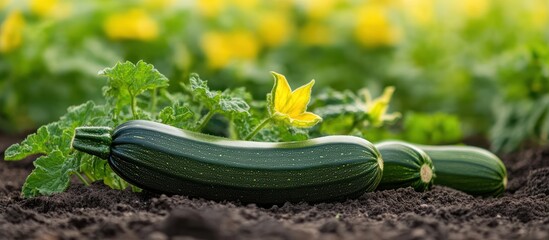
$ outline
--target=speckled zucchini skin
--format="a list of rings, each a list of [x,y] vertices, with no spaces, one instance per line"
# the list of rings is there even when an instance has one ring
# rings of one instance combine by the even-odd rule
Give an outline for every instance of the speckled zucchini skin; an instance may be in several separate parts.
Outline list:
[[[380,154],[373,144],[363,139],[349,136],[333,136],[295,142],[277,143],[238,141],[191,132],[154,122],[141,120],[127,122],[117,127],[112,134],[112,141],[107,156],[110,166],[120,177],[141,188],[156,192],[185,195],[215,200],[235,200],[247,203],[270,204],[305,201],[311,202],[334,201],[357,197],[376,188],[382,177],[383,163]],[[84,142],[79,139],[78,130],[73,143],[74,148],[102,157],[101,151],[90,151],[90,141]],[[100,148],[105,141],[101,138],[96,147]]]
[[[500,196],[504,193],[507,183],[507,174],[506,169],[502,161],[496,156],[487,150],[475,147],[467,146],[430,146],[416,145],[421,149],[425,151],[431,158],[435,167],[436,173],[435,185],[440,185],[445,186],[459,190],[475,196]]]
[[[430,189],[433,183],[435,177],[433,164],[430,157],[422,150],[408,143],[397,141],[387,141],[375,145],[379,150],[384,161],[384,170],[382,179],[377,188],[381,190],[388,189],[393,189],[405,187],[412,187],[417,191],[424,191]]]

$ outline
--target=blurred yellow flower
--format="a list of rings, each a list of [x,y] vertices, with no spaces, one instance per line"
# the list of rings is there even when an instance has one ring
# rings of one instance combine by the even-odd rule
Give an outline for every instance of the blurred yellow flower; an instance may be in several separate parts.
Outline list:
[[[533,2],[531,6],[528,10],[531,14],[529,14],[529,19],[530,17],[531,24],[535,29],[539,29],[540,30],[546,27],[549,19],[549,5],[547,1],[543,0],[538,0]]]
[[[218,16],[221,12],[226,6],[226,0],[196,0],[196,5],[198,12],[202,15],[206,17],[213,17]]]
[[[319,1],[315,0],[306,0],[304,1],[305,7],[305,9],[308,16],[313,19],[323,19],[330,15],[335,9],[337,5],[342,1],[340,0],[323,0]]]
[[[310,112],[306,112],[307,106],[310,100],[311,92],[313,86],[316,81],[312,80],[307,84],[292,91],[284,75],[282,75],[275,72],[271,72],[274,77],[275,83],[271,93],[271,98],[269,102],[269,110],[271,115],[274,120],[282,121],[286,122],[295,127],[303,128],[312,127],[323,119],[319,116]]]
[[[278,12],[271,12],[263,14],[259,20],[258,27],[257,31],[259,36],[265,45],[271,47],[275,47],[280,45],[286,42],[291,36],[292,28],[292,24],[289,20],[289,16],[286,14]]]
[[[332,43],[332,32],[330,28],[325,24],[320,23],[316,22],[310,22],[305,25],[300,31],[299,38],[302,43],[306,45],[319,46],[323,46],[328,45]]]
[[[260,45],[257,39],[251,32],[242,30],[240,31],[235,31],[230,34],[230,38],[231,46],[233,51],[233,55],[237,58],[247,60],[252,60],[256,59],[260,49]]]
[[[257,0],[228,0],[229,4],[235,6],[240,9],[249,11],[257,8],[259,1]]]
[[[157,22],[142,9],[132,9],[125,12],[110,15],[105,21],[103,27],[108,37],[115,40],[137,40],[148,41],[156,39],[158,36],[158,27]]]
[[[230,63],[232,53],[230,47],[228,37],[223,33],[215,32],[211,32],[204,35],[201,40],[201,46],[206,56],[208,62],[208,66],[213,69],[223,68]]]
[[[471,18],[478,18],[482,17],[486,14],[489,9],[490,5],[490,0],[462,0],[460,1],[456,1],[456,3],[459,3],[460,10],[468,17]]]
[[[395,88],[391,86],[385,88],[382,96],[372,100],[370,92],[366,88],[362,93],[365,97],[365,103],[362,107],[369,117],[370,122],[372,125],[377,127],[383,125],[383,122],[388,121],[392,121],[400,117],[400,113],[394,113],[386,114],[393,92],[394,94]]]
[[[420,25],[426,25],[432,23],[434,19],[434,6],[435,4],[434,0],[403,0],[401,8],[404,13],[414,22]]]
[[[358,17],[355,30],[355,35],[360,44],[370,47],[394,45],[399,39],[399,35],[397,29],[390,21],[388,17],[387,10],[385,7],[378,5],[367,5],[359,9],[357,13]]]
[[[174,0],[142,0],[144,1],[143,3],[146,8],[155,10],[159,10],[166,9],[175,5],[176,1]]]
[[[208,62],[208,66],[213,69],[217,69],[225,67],[234,60],[254,60],[259,53],[260,45],[255,36],[249,31],[241,30],[227,33],[219,32],[209,32],[204,35],[201,40],[201,46],[206,56]]]
[[[0,9],[2,9],[6,7],[11,1],[12,0],[0,0]]]
[[[18,48],[22,43],[23,28],[25,24],[24,18],[21,12],[17,11],[12,11],[14,12],[9,13],[7,17],[4,21],[0,27],[0,53],[6,53]]]
[[[71,5],[67,1],[51,0],[31,0],[29,4],[30,4],[30,8],[31,12],[41,17],[48,17],[61,18],[65,17],[69,15],[71,11]]]

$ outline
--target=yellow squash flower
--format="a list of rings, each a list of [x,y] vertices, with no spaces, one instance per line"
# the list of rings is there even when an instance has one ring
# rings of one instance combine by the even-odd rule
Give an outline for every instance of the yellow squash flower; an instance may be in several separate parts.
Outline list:
[[[66,1],[58,0],[32,0],[29,2],[29,6],[32,13],[44,18],[53,18],[60,19],[69,16],[72,11],[72,7],[70,2]]]
[[[20,11],[15,11],[10,13],[0,27],[0,53],[4,53],[9,52],[17,48],[21,45],[22,41],[22,31],[25,24],[25,21]]]
[[[275,83],[271,93],[271,98],[269,103],[269,107],[271,115],[274,120],[282,121],[286,122],[295,127],[305,128],[313,126],[323,119],[319,116],[310,112],[306,112],[307,106],[310,100],[311,90],[315,82],[313,79],[307,84],[292,91],[284,75],[282,75],[275,72],[271,72],[274,77]]]
[[[202,16],[209,17],[215,17],[219,16],[221,12],[225,9],[227,4],[225,0],[197,0],[196,2],[196,6],[197,10]]]
[[[402,3],[401,9],[413,22],[424,26],[432,23],[435,19],[435,4],[436,4],[434,0],[404,0]]]
[[[108,17],[104,23],[104,28],[107,35],[110,39],[119,40],[137,40],[148,41],[155,40],[158,36],[158,27],[157,23],[147,12],[142,9],[132,9],[128,11],[114,14]]]
[[[459,3],[460,10],[468,17],[473,19],[478,18],[485,16],[488,11],[490,8],[490,1],[488,0],[463,0],[461,1],[456,1],[456,3]]]
[[[363,94],[365,95],[366,101],[363,107],[365,112],[369,115],[369,119],[372,125],[377,127],[382,125],[386,121],[392,121],[400,117],[400,113],[394,113],[386,114],[393,92],[394,94],[395,88],[391,86],[384,89],[383,95],[373,100],[372,100],[371,96],[368,90],[364,90]]]
[[[201,47],[206,57],[208,67],[212,69],[221,69],[227,66],[234,61],[248,61],[256,59],[261,47],[260,43],[251,32],[242,30],[230,32],[218,32],[214,31],[206,33],[204,35],[201,39]]]
[[[398,30],[392,23],[389,18],[388,11],[386,7],[374,5],[367,5],[358,10],[357,14],[358,16],[355,28],[355,35],[359,43],[360,43],[368,47],[387,46],[391,46],[398,42],[399,38]]]
[[[302,43],[306,45],[313,46],[324,46],[329,45],[333,42],[332,39],[333,34],[331,29],[325,24],[318,22],[309,22],[300,30],[300,34],[299,38]]]
[[[287,41],[291,35],[292,31],[292,23],[289,19],[291,18],[287,14],[280,12],[270,12],[262,14],[262,16],[258,22],[258,27],[257,32],[259,36],[265,45],[269,47],[275,47],[281,45]]]

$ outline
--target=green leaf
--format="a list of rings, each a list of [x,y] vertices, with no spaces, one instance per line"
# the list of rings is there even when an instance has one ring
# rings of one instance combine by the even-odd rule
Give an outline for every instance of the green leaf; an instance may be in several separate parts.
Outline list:
[[[107,161],[91,155],[78,153],[77,156],[82,161],[79,167],[81,172],[83,172],[86,177],[92,181],[98,181],[102,180],[104,184],[112,188],[121,190],[126,188],[130,185],[123,180],[117,175],[114,172],[110,167]]]
[[[243,99],[239,97],[233,97],[228,94],[227,95],[225,90],[221,96],[218,103],[217,110],[220,113],[227,116],[227,115],[231,115],[240,114],[249,115],[248,109],[249,110],[250,109],[249,105]]]
[[[35,168],[27,178],[25,184],[23,185],[22,192],[23,197],[34,197],[40,195],[48,195],[65,191],[69,184],[71,174],[78,170],[78,168],[80,161],[72,155],[70,156],[65,156],[60,150],[56,150],[45,156],[39,157],[34,163]]]
[[[207,81],[200,79],[199,74],[193,73],[190,77],[190,89],[192,92],[194,99],[205,105],[209,110],[223,115],[227,117],[237,114],[242,114],[249,115],[249,106],[244,99],[247,95],[247,94],[243,88],[236,89],[235,91],[225,90],[224,92],[216,91],[211,91],[207,85]]]
[[[115,113],[118,114],[125,106],[132,105],[137,96],[147,90],[168,86],[168,79],[157,70],[155,69],[153,65],[140,61],[136,65],[128,61],[124,63],[118,63],[112,68],[106,68],[98,73],[108,78],[107,86],[104,89],[104,94],[107,99],[115,108]]]
[[[111,169],[110,165],[106,165],[106,173],[107,173],[103,179],[103,183],[108,186],[114,189],[122,190],[127,188],[127,187],[131,185],[125,181],[121,178]]]
[[[53,150],[49,148],[47,144],[50,137],[48,127],[53,127],[53,125],[57,125],[57,123],[53,123],[45,126],[40,127],[37,132],[30,135],[24,140],[20,143],[17,143],[9,147],[5,152],[5,160],[20,160],[28,156],[36,154],[45,154]]]
[[[454,115],[443,113],[434,113],[430,114],[422,113],[415,113],[411,112],[406,115],[403,125],[404,130],[403,137],[408,141],[420,144],[449,144],[456,143],[462,139],[461,123],[458,117]]]
[[[41,127],[34,133],[30,135],[20,143],[15,144],[11,146],[5,151],[5,160],[20,160],[28,156],[36,154],[47,154],[56,150],[59,150],[66,155],[71,148],[70,144],[74,130],[77,126],[94,125],[107,125],[112,126],[112,122],[108,120],[106,111],[104,106],[96,106],[91,100],[81,105],[69,107],[68,112],[57,121]]]
[[[195,122],[189,121],[194,115],[192,111],[188,107],[179,105],[180,104],[173,104],[175,105],[166,107],[159,112],[158,118],[162,123],[177,127],[184,129],[190,129],[194,124]]]
[[[268,127],[259,132],[254,139],[258,141],[273,142],[279,142],[298,141],[307,140],[309,137],[308,133],[308,129],[298,128],[293,127],[283,124],[274,124],[270,127]]]

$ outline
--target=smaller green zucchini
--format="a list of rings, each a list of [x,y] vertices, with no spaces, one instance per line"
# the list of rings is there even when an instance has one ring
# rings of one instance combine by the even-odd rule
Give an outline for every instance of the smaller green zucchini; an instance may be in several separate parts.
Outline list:
[[[502,161],[494,154],[484,149],[468,146],[426,146],[418,145],[416,146],[425,151],[431,158],[435,167],[437,176],[435,181],[435,185],[441,185],[456,189],[475,196],[501,196],[504,192],[507,185],[507,171]]]
[[[435,177],[433,164],[430,157],[422,150],[408,143],[397,141],[388,141],[376,144],[376,148],[380,151],[381,155],[384,160],[384,169],[381,181],[377,189],[381,190],[388,189],[393,189],[412,186],[416,191],[424,191],[430,189],[433,183]]]

